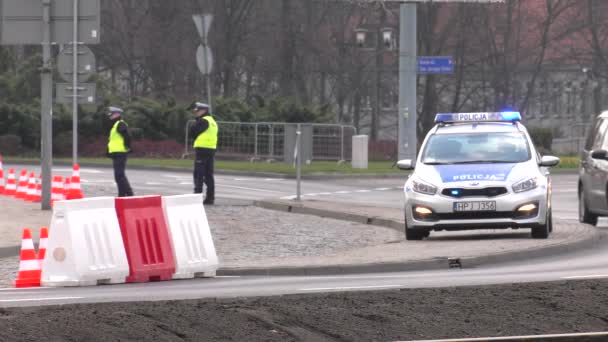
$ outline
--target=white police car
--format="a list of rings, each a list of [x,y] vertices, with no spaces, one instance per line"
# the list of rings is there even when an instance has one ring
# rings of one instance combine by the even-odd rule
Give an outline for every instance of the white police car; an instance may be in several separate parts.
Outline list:
[[[559,158],[551,156],[540,156],[524,126],[520,123],[521,115],[517,112],[483,112],[479,113],[437,113],[435,120],[436,124],[427,135],[421,147],[417,160],[402,160],[398,162],[399,169],[413,170],[404,187],[405,201],[405,234],[407,240],[419,240],[430,235],[430,230],[462,230],[482,228],[531,228],[533,238],[547,238],[552,229],[551,202],[551,184],[547,167],[559,164]]]

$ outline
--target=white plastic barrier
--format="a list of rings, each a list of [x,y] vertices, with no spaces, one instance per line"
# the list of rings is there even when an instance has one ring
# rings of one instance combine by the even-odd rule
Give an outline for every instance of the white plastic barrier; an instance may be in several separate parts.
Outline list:
[[[124,282],[129,273],[129,266],[115,209],[113,197],[99,197],[78,200],[58,201],[54,203],[53,214],[49,231],[49,236],[47,250],[43,264],[41,282],[42,286],[84,286],[105,283],[111,284]]]
[[[192,194],[190,195],[167,196],[162,198],[164,214],[170,233],[176,266],[176,271],[172,279],[181,279],[197,277],[211,277],[215,276],[219,264],[206,215],[202,202],[202,198],[200,194]]]

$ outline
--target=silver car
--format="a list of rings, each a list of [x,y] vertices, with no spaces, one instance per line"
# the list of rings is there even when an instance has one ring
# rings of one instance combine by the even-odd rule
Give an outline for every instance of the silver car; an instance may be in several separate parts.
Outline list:
[[[584,148],[581,154],[581,164],[579,170],[578,194],[579,200],[579,221],[586,224],[597,225],[599,216],[608,216],[608,111],[596,117],[594,127],[589,131]]]
[[[498,112],[494,113],[444,113],[436,115],[435,124],[425,138],[416,161],[402,160],[397,163],[400,169],[413,170],[404,187],[405,235],[407,240],[419,240],[429,236],[431,230],[460,230],[492,228],[531,228],[532,238],[547,238],[552,230],[551,199],[551,185],[548,168],[559,164],[559,158],[551,156],[540,157],[525,127],[520,123],[521,117],[518,112]]]

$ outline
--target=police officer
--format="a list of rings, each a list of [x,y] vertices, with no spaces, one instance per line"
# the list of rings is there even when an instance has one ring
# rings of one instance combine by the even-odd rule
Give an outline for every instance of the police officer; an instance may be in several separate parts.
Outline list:
[[[193,108],[196,118],[195,122],[190,129],[190,133],[194,140],[193,146],[196,154],[193,174],[194,182],[194,193],[203,193],[203,183],[207,186],[206,195],[203,204],[210,205],[214,204],[215,195],[214,172],[214,156],[216,151],[218,136],[218,127],[216,122],[209,112],[209,105],[195,101]]]
[[[130,151],[130,146],[131,138],[129,133],[127,124],[122,120],[123,110],[117,107],[109,107],[109,111],[108,115],[113,124],[109,134],[108,147],[108,155],[113,161],[114,176],[118,189],[118,196],[120,197],[133,196],[134,195],[128,180],[125,174],[125,170],[127,159],[127,155]]]

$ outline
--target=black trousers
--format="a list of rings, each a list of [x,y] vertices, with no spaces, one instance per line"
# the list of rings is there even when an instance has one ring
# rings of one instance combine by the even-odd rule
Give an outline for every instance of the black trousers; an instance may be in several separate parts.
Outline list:
[[[134,196],[134,195],[128,180],[126,176],[125,171],[127,159],[127,153],[113,153],[109,156],[113,159],[114,178],[118,188],[118,197]]]
[[[212,201],[215,199],[214,167],[214,160],[215,150],[203,148],[195,148],[196,155],[195,159],[193,176],[194,180],[194,193],[203,193],[203,183],[206,187],[206,199]]]

